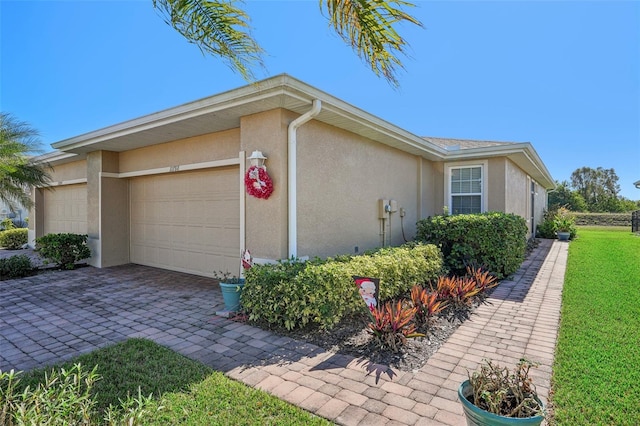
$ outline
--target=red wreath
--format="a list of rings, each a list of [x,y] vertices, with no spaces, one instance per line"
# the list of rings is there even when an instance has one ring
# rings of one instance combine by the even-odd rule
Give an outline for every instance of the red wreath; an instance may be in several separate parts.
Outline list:
[[[251,166],[247,171],[245,175],[245,184],[247,192],[254,197],[265,199],[269,198],[273,191],[273,183],[264,166]]]

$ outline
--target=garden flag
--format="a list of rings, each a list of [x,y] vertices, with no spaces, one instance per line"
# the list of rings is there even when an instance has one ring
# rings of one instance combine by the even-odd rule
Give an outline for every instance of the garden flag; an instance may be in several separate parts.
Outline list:
[[[362,277],[356,276],[352,276],[358,289],[359,293],[363,299],[366,305],[370,310],[374,310],[377,306],[379,297],[379,278]]]
[[[245,269],[249,269],[252,267],[253,261],[250,253],[248,249],[245,249],[242,256],[242,267]]]

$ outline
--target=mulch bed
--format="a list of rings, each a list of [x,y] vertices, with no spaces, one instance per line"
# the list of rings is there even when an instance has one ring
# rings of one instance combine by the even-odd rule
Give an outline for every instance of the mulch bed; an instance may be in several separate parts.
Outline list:
[[[368,316],[345,318],[333,328],[328,331],[313,329],[294,330],[276,329],[265,324],[257,323],[252,324],[268,330],[277,334],[313,344],[328,351],[352,356],[376,364],[385,365],[394,369],[407,372],[415,372],[425,365],[427,361],[447,340],[464,321],[467,317],[472,316],[477,304],[457,317],[440,317],[434,318],[428,330],[419,330],[427,336],[409,339],[400,352],[382,348],[376,343],[372,335],[368,330]]]

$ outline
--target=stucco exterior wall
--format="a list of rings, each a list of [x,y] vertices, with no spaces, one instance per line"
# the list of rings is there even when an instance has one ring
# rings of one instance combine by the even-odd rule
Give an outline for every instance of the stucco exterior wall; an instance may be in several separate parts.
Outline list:
[[[222,132],[213,133],[127,151],[119,153],[119,173],[129,172],[185,164],[191,164],[224,159],[237,158],[240,147],[240,129],[233,129]]]
[[[508,159],[504,159],[506,183],[505,188],[505,212],[519,215],[526,219],[530,228],[531,209],[530,205],[531,201],[530,180],[525,172],[524,172],[516,165]]]
[[[506,180],[505,162],[505,158],[492,158],[488,160],[487,169],[487,192],[486,196],[487,202],[486,211],[496,211],[507,212],[506,188],[508,184]]]
[[[316,121],[311,121],[298,129],[298,256],[329,256],[344,253],[354,253],[357,246],[358,252],[382,246],[381,223],[378,214],[378,199],[396,200],[398,212],[392,213],[386,223],[386,244],[397,245],[404,243],[402,233],[399,209],[403,208],[407,215],[403,218],[405,235],[410,240],[415,236],[415,224],[418,217],[419,159],[412,155],[371,141],[353,134]]]
[[[434,162],[424,159],[420,159],[421,169],[421,176],[422,184],[420,200],[421,206],[420,211],[418,216],[418,220],[443,213],[443,207],[447,204],[445,199],[444,188],[444,162]]]
[[[52,178],[52,182],[60,182],[72,180],[83,179],[87,179],[87,164],[86,160],[81,160],[72,162],[53,166],[53,169],[49,172]]]
[[[244,191],[246,215],[245,223],[246,235],[246,248],[250,250],[253,256],[258,259],[282,259],[288,257],[287,194],[287,128],[289,123],[295,119],[298,115],[282,109],[275,109],[261,113],[247,116],[241,118],[241,139],[240,148],[248,158],[255,149],[261,151],[267,158],[265,163],[269,175],[273,181],[274,191],[268,199],[259,199],[249,195]]]

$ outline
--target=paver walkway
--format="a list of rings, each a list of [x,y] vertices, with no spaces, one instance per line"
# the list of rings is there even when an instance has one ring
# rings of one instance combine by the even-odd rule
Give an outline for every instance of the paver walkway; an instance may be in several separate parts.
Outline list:
[[[533,372],[539,393],[547,400],[560,311],[561,296],[568,244],[543,239],[540,244],[511,280],[503,282],[469,320],[465,322],[421,369],[410,373],[398,371],[349,356],[327,352],[316,346],[284,337],[244,324],[217,317],[213,313],[223,307],[218,285],[211,279],[135,265],[98,269],[87,267],[75,271],[57,272],[0,283],[0,370],[26,370],[55,363],[131,337],[148,338],[221,371],[235,379],[264,390],[338,424],[349,425],[464,425],[465,421],[457,397],[457,386],[486,357],[511,366],[523,356],[540,363],[540,367]]]

